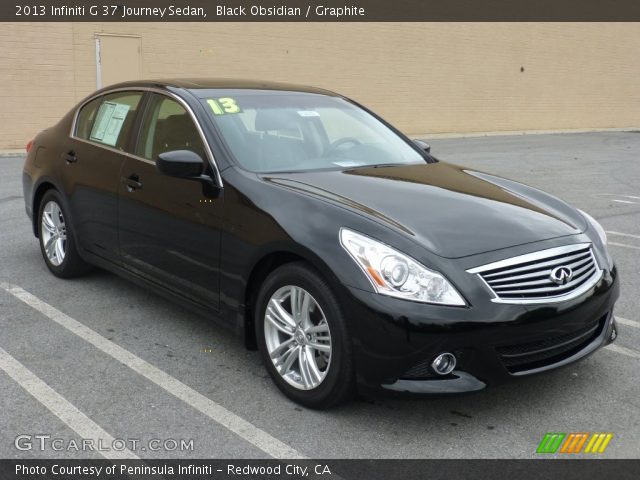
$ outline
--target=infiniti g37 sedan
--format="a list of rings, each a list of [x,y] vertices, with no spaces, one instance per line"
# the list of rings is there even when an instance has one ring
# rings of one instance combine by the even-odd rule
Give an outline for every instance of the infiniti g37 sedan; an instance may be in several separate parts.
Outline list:
[[[614,340],[618,332],[612,311],[619,292],[616,269],[608,252],[604,230],[592,217],[541,191],[510,180],[436,160],[425,143],[414,142],[373,113],[349,99],[326,90],[282,84],[224,80],[172,80],[123,83],[95,92],[29,143],[23,178],[25,205],[47,266],[55,276],[66,278],[84,274],[92,265],[111,270],[235,329],[249,348],[258,348],[274,383],[290,398],[312,408],[326,408],[348,399],[360,388],[412,394],[444,394],[475,391],[503,381],[561,367],[582,358]]]

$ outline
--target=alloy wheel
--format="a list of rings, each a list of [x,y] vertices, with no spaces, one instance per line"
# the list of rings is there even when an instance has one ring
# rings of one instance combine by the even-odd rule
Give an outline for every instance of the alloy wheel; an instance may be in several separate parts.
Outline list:
[[[325,378],[330,368],[332,347],[329,324],[321,308],[315,299],[309,292],[298,286],[287,285],[274,292],[267,304],[264,319],[264,333],[268,352],[272,362],[279,374],[288,383],[299,390],[310,390],[319,386]]]
[[[49,201],[45,206],[42,213],[41,224],[41,228],[42,242],[45,254],[49,262],[54,266],[58,266],[65,260],[67,241],[65,220],[60,206],[54,201]]]

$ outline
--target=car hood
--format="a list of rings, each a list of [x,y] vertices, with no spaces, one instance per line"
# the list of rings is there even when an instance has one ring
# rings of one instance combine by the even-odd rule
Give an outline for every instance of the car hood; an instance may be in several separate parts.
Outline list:
[[[449,258],[456,258],[558,237],[582,233],[586,227],[585,219],[573,208],[553,196],[516,182],[443,162],[428,164],[370,167],[339,171],[324,171],[270,174],[261,177],[266,181],[332,202],[400,230],[437,255]]]

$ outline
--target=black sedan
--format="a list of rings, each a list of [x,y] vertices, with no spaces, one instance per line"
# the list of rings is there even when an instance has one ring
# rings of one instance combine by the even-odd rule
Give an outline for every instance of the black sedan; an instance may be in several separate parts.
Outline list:
[[[617,337],[613,309],[619,290],[616,269],[607,250],[605,232],[593,218],[545,192],[502,178],[436,160],[425,143],[412,141],[369,110],[340,95],[325,90],[283,84],[222,80],[174,80],[124,83],[100,90],[82,101],[59,122],[29,142],[23,180],[26,208],[48,269],[59,278],[78,276],[95,266],[111,270],[202,313],[235,330],[250,348],[259,348],[266,367],[278,387],[292,399],[312,408],[325,408],[350,398],[360,387],[398,392],[442,394],[482,390],[485,386],[563,366],[586,356]]]

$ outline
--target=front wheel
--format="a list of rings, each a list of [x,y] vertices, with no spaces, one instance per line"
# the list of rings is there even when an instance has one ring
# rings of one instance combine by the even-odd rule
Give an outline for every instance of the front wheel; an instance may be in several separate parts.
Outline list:
[[[258,295],[255,322],[258,342],[265,366],[276,384],[285,395],[297,402],[311,408],[328,408],[348,399],[354,392],[354,370],[350,344],[345,320],[336,297],[325,280],[313,269],[302,263],[294,263],[282,266],[270,274],[263,284]]]

